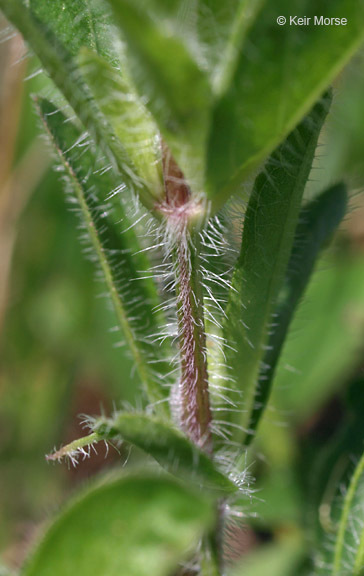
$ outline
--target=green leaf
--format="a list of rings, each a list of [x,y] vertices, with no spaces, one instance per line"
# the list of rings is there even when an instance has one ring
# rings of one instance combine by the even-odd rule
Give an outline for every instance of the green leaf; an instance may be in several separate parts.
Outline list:
[[[51,31],[73,56],[77,56],[81,47],[87,46],[110,61],[117,61],[119,56],[117,48],[119,48],[108,5],[102,0],[79,0],[75,2],[71,0],[29,0],[28,4],[31,11],[42,24]]]
[[[176,37],[184,44],[191,57],[207,72],[210,83],[215,93],[221,93],[229,83],[235,67],[244,38],[264,0],[227,0],[223,3],[218,0],[170,0],[166,2],[162,0],[145,0],[138,3],[140,10],[149,12],[152,18],[160,22]]]
[[[37,17],[35,13],[28,9],[23,0],[0,0],[0,7],[4,12],[5,16],[17,27],[40,60],[44,68],[55,84],[71,105],[93,138],[101,147],[114,167],[120,172],[123,182],[133,190],[138,193],[143,203],[150,208],[154,207],[155,200],[143,181],[138,175],[135,167],[131,162],[125,150],[108,122],[93,99],[89,89],[79,71],[78,66],[67,46],[63,45],[62,40],[74,50],[73,30],[70,26],[68,37],[65,32],[67,28],[67,20],[60,19],[51,26],[55,29],[55,33]],[[60,25],[60,30],[57,26],[58,21]]]
[[[362,576],[364,568],[364,528],[363,524],[364,504],[364,455],[357,466],[351,480],[344,499],[341,517],[336,537],[334,554],[333,569],[329,572],[334,576]]]
[[[209,113],[211,106],[212,94],[206,74],[187,49],[181,38],[172,34],[166,20],[153,18],[148,9],[130,0],[108,0],[114,10],[115,16],[127,43],[127,54],[130,72],[141,96],[146,99],[146,103],[158,124],[162,134],[185,175],[189,180],[193,190],[202,193],[203,187],[205,149],[209,124]]]
[[[238,487],[220,471],[209,457],[199,448],[195,445],[179,430],[161,420],[144,414],[119,412],[111,418],[97,418],[91,422],[92,434],[63,447],[47,458],[51,460],[59,460],[65,457],[74,458],[79,450],[96,442],[104,440],[119,440],[127,442],[139,448],[152,457],[165,469],[176,476],[185,478],[189,481],[209,489],[230,493],[236,492]]]
[[[160,197],[164,192],[160,153],[160,141],[158,137],[158,129],[151,116],[136,94],[135,89],[127,75],[126,67],[124,65],[122,74],[102,58],[87,48],[81,50],[78,59],[82,76],[83,76],[102,112],[120,141],[139,174],[154,197]]]
[[[338,184],[324,192],[301,210],[293,247],[284,284],[275,313],[275,325],[271,336],[269,340],[267,352],[264,358],[263,368],[260,375],[260,386],[257,390],[254,408],[249,426],[249,430],[255,430],[265,407],[268,401],[276,367],[282,350],[293,315],[309,281],[319,253],[331,237],[344,216],[347,208],[347,198],[346,187],[342,184]]]
[[[227,364],[231,369],[231,375],[237,390],[243,392],[244,413],[235,412],[235,424],[242,426],[246,439],[260,375],[269,339],[269,335],[279,292],[283,283],[293,243],[301,205],[302,196],[311,168],[319,134],[327,113],[331,98],[327,94],[314,108],[311,113],[273,154],[262,173],[257,177],[247,209],[244,226],[241,250],[234,273],[226,313],[227,317],[224,329],[227,344],[226,348]]]
[[[161,374],[168,372],[169,367],[163,356],[166,347],[153,345],[152,335],[159,332],[158,317],[152,309],[159,301],[153,279],[142,278],[150,266],[144,255],[139,250],[140,246],[134,230],[124,213],[122,217],[122,230],[118,235],[115,225],[106,220],[104,200],[120,184],[118,179],[111,170],[101,172],[90,148],[84,147],[82,136],[76,126],[51,104],[45,100],[37,100],[39,113],[50,138],[56,149],[80,208],[82,218],[101,269],[113,304],[118,322],[132,352],[140,378],[147,390],[150,400],[158,401],[166,397],[166,390],[160,385]]]
[[[272,403],[281,409],[287,411],[294,420],[301,422],[320,407],[361,362],[364,330],[364,263],[362,255],[338,251],[336,255],[324,259],[308,288],[305,299],[299,307],[293,321],[277,368]],[[309,322],[309,318],[314,318],[315,322]]]
[[[207,172],[208,193],[217,206],[226,200],[230,193],[234,193],[244,177],[258,166],[285,137],[309,110],[358,48],[364,37],[364,4],[363,0],[347,0],[344,15],[341,0],[278,0],[267,3],[249,32],[239,59],[237,69],[228,91],[215,106],[213,124],[209,141]],[[312,24],[315,14],[330,17],[345,16],[348,20],[347,26],[320,26]],[[291,15],[312,17],[310,25],[299,27],[294,25],[278,26],[277,18],[284,15],[289,20]]]
[[[131,476],[123,477],[90,490],[69,505],[50,527],[23,571],[23,576],[64,576],[69,573],[92,576],[168,576],[176,569],[179,562],[196,547],[203,532],[213,523],[213,512],[211,504],[200,494],[195,493],[165,477]]]

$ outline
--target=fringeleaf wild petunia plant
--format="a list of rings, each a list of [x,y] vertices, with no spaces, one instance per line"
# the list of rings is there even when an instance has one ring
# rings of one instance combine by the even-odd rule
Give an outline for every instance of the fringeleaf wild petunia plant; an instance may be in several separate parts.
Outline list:
[[[225,535],[237,500],[249,509],[251,486],[247,466],[251,446],[270,395],[278,360],[293,316],[319,256],[346,213],[347,195],[344,184],[336,183],[309,202],[303,199],[320,135],[332,101],[331,83],[364,39],[364,0],[345,1],[346,27],[313,27],[277,26],[277,16],[294,14],[336,16],[343,4],[338,0],[275,0],[170,0],[0,0],[0,7],[9,22],[19,30],[54,87],[50,96],[34,95],[35,106],[61,168],[67,193],[76,208],[88,243],[112,301],[118,325],[133,358],[145,409],[87,418],[89,434],[51,453],[47,459],[76,461],[100,442],[124,442],[139,448],[157,462],[148,472],[124,470],[120,476],[97,484],[69,504],[48,530],[23,568],[23,575],[143,576],[244,574],[225,561]],[[360,540],[350,536],[350,514],[360,491],[364,470],[361,462],[348,489],[332,557],[320,564],[317,572],[333,575],[363,574],[363,522],[356,527]],[[353,550],[348,560],[343,552],[346,539]]]

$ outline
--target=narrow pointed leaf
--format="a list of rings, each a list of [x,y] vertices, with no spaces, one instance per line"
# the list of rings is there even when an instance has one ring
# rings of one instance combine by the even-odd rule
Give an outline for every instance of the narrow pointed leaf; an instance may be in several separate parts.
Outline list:
[[[244,226],[241,250],[233,277],[227,311],[227,320],[225,324],[225,337],[227,341],[226,353],[232,376],[238,391],[243,392],[244,413],[236,412],[235,423],[242,426],[246,437],[263,362],[265,356],[278,295],[284,279],[293,243],[300,210],[303,192],[311,169],[318,138],[323,122],[326,117],[331,99],[330,95],[325,95],[305,119],[273,154],[262,173],[257,177],[247,209]]]
[[[273,379],[282,348],[294,313],[310,279],[316,261],[320,252],[332,235],[344,216],[347,208],[347,197],[346,188],[342,183],[327,190],[302,209],[300,215],[291,256],[280,300],[274,314],[274,328],[268,344],[268,349],[263,362],[263,369],[260,375],[260,385],[257,390],[254,409],[251,418],[249,429],[254,431],[268,401]]]
[[[228,196],[236,191],[243,178],[260,164],[306,114],[359,47],[364,38],[364,0],[347,0],[344,11],[342,0],[309,0],[303,3],[299,0],[278,0],[274,2],[267,2],[248,34],[230,88],[221,100],[216,104],[209,144],[207,174],[208,190],[212,199],[218,207]],[[315,25],[314,17],[318,15],[347,18],[347,25],[335,26]],[[289,23],[292,15],[312,17],[310,23],[304,27]],[[287,18],[286,26],[278,26],[277,19],[280,15]]]
[[[186,437],[182,432],[160,420],[143,414],[131,414],[120,412],[110,419],[97,419],[92,429],[98,434],[101,439],[113,439],[118,438],[134,445],[153,457],[162,467],[178,477],[184,477],[190,482],[203,486],[212,490],[216,490],[228,493],[237,492],[237,486],[215,466],[212,460]]]
[[[82,49],[78,58],[81,73],[98,105],[136,168],[139,177],[143,179],[154,197],[163,196],[163,185],[161,169],[160,146],[160,140],[158,136],[158,129],[150,114],[135,93],[135,89],[128,77],[124,66],[122,74],[94,52],[88,49]]]
[[[38,104],[39,112],[45,127],[56,149],[79,205],[82,218],[89,236],[113,303],[117,319],[134,357],[139,375],[152,401],[160,400],[166,393],[159,382],[162,372],[169,369],[162,356],[164,348],[153,345],[147,336],[158,332],[158,318],[151,309],[158,303],[158,296],[153,281],[149,279],[141,279],[143,271],[148,270],[149,265],[144,255],[138,252],[139,245],[133,229],[124,214],[121,234],[117,235],[114,225],[110,225],[105,217],[105,208],[102,200],[119,185],[118,178],[113,175],[112,171],[95,173],[95,160],[90,149],[80,146],[82,139],[78,130],[63,114],[47,101],[39,99]]]
[[[195,493],[166,477],[140,476],[126,476],[101,485],[90,490],[68,505],[49,528],[22,572],[23,576],[62,576],[73,574],[96,576],[168,576],[176,571],[178,564],[197,546],[202,533],[213,523],[213,507],[201,494]]]

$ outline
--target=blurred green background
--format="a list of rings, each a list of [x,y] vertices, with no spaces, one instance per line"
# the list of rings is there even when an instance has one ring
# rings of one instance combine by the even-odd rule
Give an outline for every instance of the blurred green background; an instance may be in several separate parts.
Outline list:
[[[79,238],[77,218],[66,201],[59,174],[54,170],[47,146],[39,139],[39,128],[30,97],[31,93],[52,91],[44,77],[37,74],[38,63],[29,57],[22,57],[21,39],[15,37],[0,44],[0,123],[2,127],[0,138],[0,355],[0,559],[18,567],[42,523],[48,519],[78,483],[121,459],[115,450],[105,459],[104,451],[70,470],[65,466],[47,464],[43,456],[55,446],[66,442],[81,434],[79,413],[96,414],[127,402],[135,404],[139,395],[132,374],[132,364],[124,347],[118,345],[119,335],[111,330],[115,323],[108,301],[102,296],[103,286],[96,278],[93,265],[84,254]],[[283,352],[272,400],[250,459],[257,492],[251,503],[249,526],[228,546],[231,557],[253,549],[261,542],[279,540],[285,533],[310,535],[325,528],[325,499],[330,497],[330,487],[343,477],[352,457],[363,452],[364,424],[361,420],[364,392],[364,200],[362,192],[364,181],[364,52],[358,55],[336,82],[334,106],[322,138],[307,194],[309,199],[327,185],[343,178],[347,182],[351,195],[350,210],[335,240],[323,257],[293,323],[289,340]],[[338,472],[335,465],[339,453],[347,458]]]

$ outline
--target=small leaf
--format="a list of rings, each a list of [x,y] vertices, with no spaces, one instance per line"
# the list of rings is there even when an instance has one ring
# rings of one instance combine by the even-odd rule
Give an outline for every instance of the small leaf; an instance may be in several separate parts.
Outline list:
[[[87,48],[81,50],[78,59],[81,73],[90,89],[99,107],[121,143],[136,169],[139,177],[143,179],[147,188],[151,191],[152,195],[157,198],[162,196],[164,192],[160,153],[160,140],[157,127],[150,114],[137,96],[135,90],[127,76],[126,68],[124,65],[122,74],[102,58]]]
[[[200,494],[195,493],[165,477],[141,476],[125,476],[104,484],[87,492],[70,504],[50,527],[23,571],[23,576],[62,576],[74,574],[93,576],[169,576],[183,559],[196,547],[203,532],[211,526],[213,519],[212,505]]]
[[[242,426],[246,437],[263,362],[266,352],[272,322],[272,318],[289,260],[300,210],[303,193],[311,168],[319,134],[330,104],[330,96],[326,95],[314,108],[311,113],[273,154],[262,173],[258,176],[247,208],[244,226],[241,250],[232,280],[232,287],[226,312],[227,316],[224,330],[227,343],[226,354],[236,388],[243,392],[244,413],[235,412],[237,424]]]
[[[235,193],[243,178],[255,169],[302,119],[359,47],[364,37],[364,4],[363,0],[346,0],[345,5],[345,14],[342,13],[342,0],[309,0],[303,3],[299,0],[277,0],[267,3],[250,29],[241,52],[236,71],[228,91],[216,104],[209,142],[207,169],[207,191],[217,207],[223,203],[231,193]],[[329,17],[346,16],[348,23],[342,26],[314,25],[315,14]],[[297,26],[289,22],[291,15],[312,17],[308,26]],[[279,26],[276,19],[284,15],[288,21],[285,26]]]
[[[153,311],[153,307],[160,301],[152,279],[142,278],[143,272],[148,270],[150,265],[139,249],[139,242],[132,227],[125,214],[121,214],[123,227],[119,236],[116,232],[114,224],[110,225],[105,217],[104,199],[121,184],[111,170],[102,172],[95,170],[97,163],[90,149],[84,146],[82,136],[76,127],[59,111],[51,104],[44,100],[38,100],[39,113],[46,129],[56,149],[79,205],[86,230],[89,236],[112,300],[118,322],[132,352],[140,378],[144,385],[152,402],[163,399],[167,392],[161,385],[161,374],[169,372],[169,366],[165,359],[165,346],[154,346],[152,335],[159,332],[158,317]]]
[[[184,476],[190,481],[196,482],[211,489],[233,492],[237,491],[237,486],[218,470],[210,458],[200,449],[196,446],[179,430],[161,421],[143,414],[129,414],[121,412],[112,419],[101,421],[94,428],[96,432],[107,437],[118,437],[140,448],[157,460],[160,465],[177,476]]]
[[[276,368],[280,355],[293,315],[309,281],[319,253],[332,235],[344,216],[347,208],[347,193],[344,185],[340,184],[327,190],[302,209],[295,235],[295,239],[285,280],[274,316],[274,328],[269,339],[268,348],[263,363],[263,368],[260,375],[260,386],[257,390],[254,408],[249,426],[250,430],[255,431],[268,400]]]
[[[79,439],[64,447],[47,457],[48,460],[60,460],[66,457],[77,458],[78,450],[81,455],[84,448],[102,440],[119,440],[127,442],[139,448],[152,457],[166,470],[178,477],[184,477],[189,481],[209,489],[230,493],[236,492],[239,488],[220,471],[209,457],[186,437],[181,431],[162,421],[144,414],[119,412],[111,418],[97,418],[91,422],[92,433],[88,436]]]

